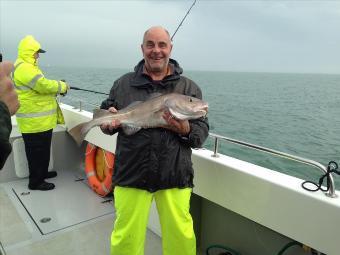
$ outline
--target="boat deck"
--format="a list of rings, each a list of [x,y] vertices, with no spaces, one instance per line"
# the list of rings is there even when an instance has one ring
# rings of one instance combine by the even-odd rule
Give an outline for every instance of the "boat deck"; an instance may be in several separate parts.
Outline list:
[[[339,227],[340,195],[337,191],[337,198],[330,198],[322,192],[309,192],[300,188],[303,180],[221,154],[217,157],[212,157],[213,152],[205,149],[193,150],[193,164],[195,171],[195,187],[193,191],[190,208],[193,218],[199,254],[205,254],[206,249],[212,245],[222,245],[233,249],[244,255],[274,255],[292,241],[297,241],[329,255],[339,255],[339,245],[336,238],[328,238],[319,233],[328,233],[328,236],[340,236]],[[20,142],[21,137],[14,124],[11,139],[14,151],[8,158],[4,167],[0,172],[0,255],[22,255],[91,254],[102,255],[110,253],[110,237],[115,216],[114,203],[109,197],[103,198],[98,196],[87,186],[84,173],[85,144],[78,148],[68,134],[67,129],[92,118],[92,114],[63,105],[67,127],[59,126],[53,132],[52,155],[53,169],[57,170],[59,176],[50,181],[56,184],[56,190],[44,192],[27,190],[28,179],[18,179],[27,176],[28,172],[23,146]],[[156,206],[152,204],[151,209],[145,247],[145,255],[161,255],[161,231]],[[116,135],[109,138],[98,129],[93,128],[87,137],[87,141],[114,153]],[[300,247],[292,247],[287,254],[302,255],[306,253]],[[326,220],[322,220],[326,214]]]
[[[0,184],[0,239],[6,255],[12,255],[23,254],[27,255],[68,254],[80,254],[84,255],[89,254],[109,254],[110,246],[110,236],[112,229],[115,215],[112,197],[108,197],[102,198],[95,194],[88,186],[83,176],[71,171],[58,171],[58,177],[49,180],[57,185],[54,190],[44,192],[28,190],[27,185],[28,181],[26,178],[16,181]],[[161,240],[159,236],[148,230],[145,248],[145,254],[155,255],[161,254]]]

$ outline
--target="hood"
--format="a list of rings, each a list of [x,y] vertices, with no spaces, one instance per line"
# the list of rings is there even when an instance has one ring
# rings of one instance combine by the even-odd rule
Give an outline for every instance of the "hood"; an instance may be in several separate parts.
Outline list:
[[[33,56],[35,52],[37,52],[41,47],[40,43],[37,41],[35,39],[32,35],[28,35],[21,40],[18,46],[18,57],[26,62],[33,64],[35,63],[35,60]]]
[[[135,66],[134,70],[136,75],[135,76],[132,82],[132,86],[147,86],[152,83],[151,79],[148,75],[144,74],[143,73],[143,67],[145,63],[145,60],[143,59]],[[183,69],[180,66],[176,60],[170,58],[169,61],[169,66],[170,64],[173,68],[173,72],[170,76],[165,77],[163,81],[167,81],[179,79],[180,75],[183,73]],[[160,84],[162,85],[162,81]]]

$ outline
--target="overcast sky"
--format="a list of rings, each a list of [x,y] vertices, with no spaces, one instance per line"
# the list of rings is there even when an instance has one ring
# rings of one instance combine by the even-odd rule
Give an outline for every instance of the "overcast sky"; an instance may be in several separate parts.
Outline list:
[[[198,0],[174,38],[172,57],[179,61],[184,70],[200,70],[278,72],[340,73],[340,1],[254,1],[208,1]],[[140,46],[144,31],[152,25],[163,25],[172,35],[193,1],[189,0],[167,1],[158,0],[150,1],[116,1],[112,0],[100,1],[59,1],[55,0],[33,1],[0,0],[0,50],[6,59],[15,61],[18,43],[26,34],[32,34],[47,52],[40,57],[40,65],[63,66],[92,66],[114,68],[132,68],[142,57]]]

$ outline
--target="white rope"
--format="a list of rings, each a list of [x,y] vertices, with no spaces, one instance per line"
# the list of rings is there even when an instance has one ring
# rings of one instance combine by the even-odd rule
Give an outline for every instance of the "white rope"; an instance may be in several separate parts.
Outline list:
[[[106,157],[106,154],[104,149],[101,150],[103,150],[104,158],[105,163],[107,168],[111,168],[111,165],[110,167]]]
[[[108,159],[107,159],[105,150],[103,148],[99,148],[103,151],[104,160],[106,167],[105,169],[109,169],[112,167],[109,164]],[[90,145],[90,150],[85,152],[85,156],[87,156],[93,152],[93,150],[97,148],[98,147],[91,143],[88,143],[89,147]],[[105,180],[106,176],[110,173],[104,171],[104,178]],[[97,175],[97,169],[95,169],[96,177]]]
[[[96,147],[94,144],[89,143],[87,144],[91,147],[89,152],[86,151],[85,154],[85,156],[87,156],[92,153],[93,150],[97,148]]]

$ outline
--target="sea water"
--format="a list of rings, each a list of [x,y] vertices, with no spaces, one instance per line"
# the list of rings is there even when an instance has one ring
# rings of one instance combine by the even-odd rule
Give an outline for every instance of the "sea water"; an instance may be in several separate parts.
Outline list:
[[[202,89],[203,97],[209,104],[209,114],[210,132],[231,138],[266,147],[320,162],[325,165],[332,160],[340,164],[340,75],[324,74],[261,73],[223,72],[193,71],[185,71],[184,75],[195,81]],[[285,159],[278,158],[272,155],[224,142],[220,142],[219,152],[259,165],[306,180],[318,181],[322,174],[318,169]],[[130,70],[121,69],[53,67],[42,67],[46,77],[52,79],[66,79],[71,86],[108,93],[114,80]],[[99,105],[107,97],[103,95],[71,90],[62,102],[73,104],[80,99],[86,102],[85,109],[90,110]],[[213,142],[210,137],[204,146],[213,150]],[[335,177],[337,189],[340,189],[340,177]]]

